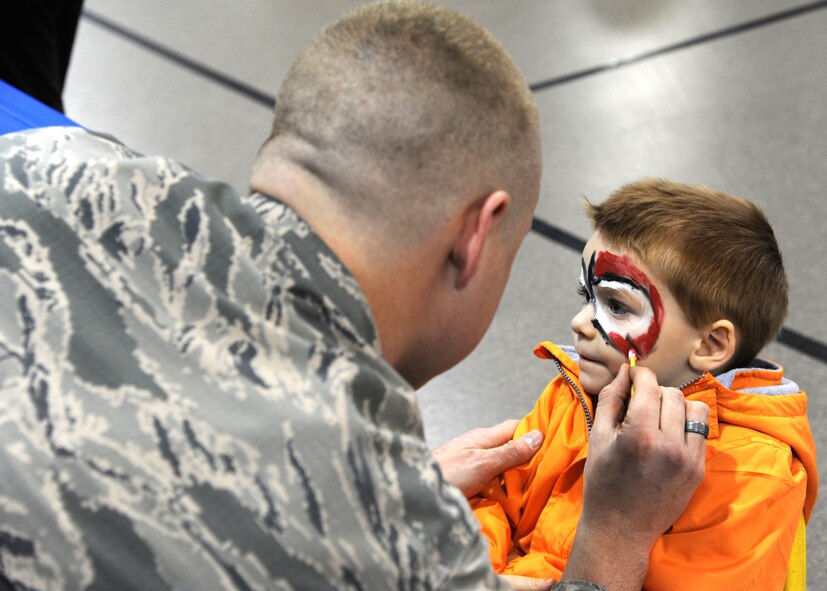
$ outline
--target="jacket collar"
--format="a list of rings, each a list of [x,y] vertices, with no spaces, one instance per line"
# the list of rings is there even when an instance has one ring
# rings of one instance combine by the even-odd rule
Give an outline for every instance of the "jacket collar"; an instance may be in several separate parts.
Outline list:
[[[719,435],[719,412],[721,404],[725,408],[744,394],[768,395],[772,396],[794,394],[800,393],[799,385],[783,377],[783,368],[778,364],[756,359],[752,367],[732,370],[716,377],[707,372],[682,387],[682,391],[687,399],[704,402],[710,408],[709,429],[709,439],[716,439]],[[579,381],[579,373],[578,356],[573,347],[567,346],[561,347],[549,341],[545,341],[535,347],[534,354],[538,357],[548,359],[556,359],[565,370]]]

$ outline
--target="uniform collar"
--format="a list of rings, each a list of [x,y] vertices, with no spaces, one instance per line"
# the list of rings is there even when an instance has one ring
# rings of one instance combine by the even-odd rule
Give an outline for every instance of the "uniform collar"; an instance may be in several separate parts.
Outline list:
[[[379,352],[378,334],[367,298],[355,278],[340,259],[297,212],[276,198],[255,192],[246,199],[264,221],[263,231],[272,235],[277,242],[283,242],[290,246],[290,256],[295,260],[281,261],[283,267],[287,268],[291,285],[287,288],[294,291],[300,298],[314,303],[319,310],[308,310],[313,314],[319,314],[349,340],[361,348],[367,346]]]

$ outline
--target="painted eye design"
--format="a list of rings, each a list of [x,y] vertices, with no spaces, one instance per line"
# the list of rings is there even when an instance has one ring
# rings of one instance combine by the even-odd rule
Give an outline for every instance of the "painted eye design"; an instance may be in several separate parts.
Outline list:
[[[589,292],[585,286],[582,282],[578,282],[577,288],[577,292],[579,296],[580,296],[584,299],[584,303],[588,304],[591,300],[591,296]]]
[[[592,322],[607,343],[625,356],[632,347],[641,359],[649,354],[658,338],[664,312],[662,302],[656,288],[645,272],[638,268],[628,256],[615,254],[608,251],[592,252],[588,265],[585,259],[581,259],[581,284],[591,296],[590,302],[595,302],[595,315]]]
[[[606,306],[608,310],[614,317],[621,318],[625,317],[632,313],[632,312],[626,305],[617,300],[613,298],[607,301]]]

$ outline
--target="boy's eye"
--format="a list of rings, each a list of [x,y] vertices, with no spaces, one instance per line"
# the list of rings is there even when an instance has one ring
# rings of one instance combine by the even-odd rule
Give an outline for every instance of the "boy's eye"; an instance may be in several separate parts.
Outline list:
[[[589,293],[585,286],[581,283],[578,283],[577,290],[578,295],[584,298],[585,302],[588,303],[590,302],[591,298]]]
[[[615,299],[610,299],[607,303],[607,309],[612,315],[616,317],[620,317],[625,316],[631,313],[631,310],[625,305],[619,301]]]

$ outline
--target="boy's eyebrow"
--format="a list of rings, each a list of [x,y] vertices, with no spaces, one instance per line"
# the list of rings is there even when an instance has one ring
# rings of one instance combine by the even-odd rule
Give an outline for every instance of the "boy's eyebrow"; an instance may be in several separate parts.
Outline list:
[[[630,281],[642,289],[640,286],[646,286],[645,291],[650,294],[654,287],[651,278],[625,255],[620,256],[608,251],[601,251],[601,257],[595,261],[595,274],[599,279],[611,277],[614,280],[630,283]]]
[[[638,282],[631,278],[613,273],[606,273],[597,278],[598,282],[607,281],[611,281],[628,285],[631,287],[648,295],[649,291],[646,287],[642,286]]]
[[[608,271],[599,276],[595,276],[595,272],[597,252],[593,251],[591,255],[589,265],[587,270],[585,259],[581,257],[581,271],[583,280],[586,287],[590,294],[592,293],[591,287],[599,281],[605,280],[628,284],[633,288],[649,295],[649,290],[630,277],[612,272]]]

